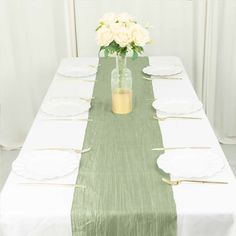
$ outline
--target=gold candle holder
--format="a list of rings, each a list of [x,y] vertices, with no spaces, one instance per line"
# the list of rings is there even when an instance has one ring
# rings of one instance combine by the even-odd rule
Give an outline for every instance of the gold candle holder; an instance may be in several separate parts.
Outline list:
[[[132,110],[132,90],[130,89],[118,88],[112,90],[112,109],[113,113],[120,114],[127,114],[131,112]]]

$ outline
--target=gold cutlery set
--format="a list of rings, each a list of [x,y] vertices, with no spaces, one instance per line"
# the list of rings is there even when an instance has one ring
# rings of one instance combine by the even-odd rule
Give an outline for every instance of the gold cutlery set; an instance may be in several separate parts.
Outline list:
[[[32,186],[47,186],[52,187],[50,186],[59,187],[70,187],[79,188],[83,188],[85,189],[86,187],[82,185],[77,184],[63,183],[56,183],[40,182],[30,182],[26,183],[19,183],[19,185]]]
[[[172,150],[191,149],[211,149],[211,147],[205,146],[181,146],[177,147],[161,147],[153,148],[152,151],[159,151]]]
[[[57,147],[59,148],[47,147],[49,148],[38,148],[35,150],[43,151],[47,150],[58,151],[73,151],[77,153],[78,154],[83,154],[89,152],[91,149],[91,147],[85,149],[71,148],[61,148]]]
[[[42,120],[47,121],[80,121],[89,122],[93,121],[93,119],[89,119],[77,118],[60,118],[54,117],[56,118],[46,118]]]
[[[182,183],[196,183],[200,184],[198,183],[205,184],[228,184],[228,182],[216,181],[200,180],[185,179],[173,180],[169,180],[165,178],[162,178],[162,181],[168,184],[173,186],[174,185],[178,185]]]
[[[87,102],[90,102],[96,98],[94,97],[89,98],[79,97],[79,98],[79,99]]]
[[[51,117],[49,118],[44,118],[41,120],[46,121],[75,121],[86,122],[90,122],[94,120],[92,119],[81,118],[75,117]],[[78,97],[79,99],[83,101],[90,102],[94,100],[95,98],[96,97],[86,98],[82,97]],[[90,110],[86,111],[87,112]]]
[[[150,81],[158,79],[167,80],[180,80],[184,79],[182,77],[178,77],[174,76],[176,77],[166,76],[150,76],[152,77],[143,76],[143,79]]]
[[[188,119],[195,120],[199,120],[203,119],[201,117],[197,117],[183,116],[153,116],[153,118],[160,121],[164,121],[168,119]]]

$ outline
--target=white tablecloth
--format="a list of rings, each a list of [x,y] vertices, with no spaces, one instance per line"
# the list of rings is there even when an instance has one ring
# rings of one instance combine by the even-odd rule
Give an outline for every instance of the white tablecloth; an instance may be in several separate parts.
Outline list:
[[[221,156],[225,163],[225,167],[223,171],[212,178],[213,179],[228,181],[229,185],[197,185],[185,184],[173,187],[174,198],[176,203],[178,236],[236,236],[236,184],[235,179],[213,131],[203,111],[198,112],[205,118],[202,120],[186,120],[170,119],[160,123],[163,138],[164,146],[193,145],[211,146]],[[71,235],[71,220],[70,216],[73,197],[73,188],[52,187],[44,186],[23,186],[18,184],[22,182],[31,182],[11,172],[1,193],[0,210],[0,235],[7,236],[50,236],[54,235],[61,236],[67,236]],[[87,126],[86,122],[69,121],[44,121],[45,115],[40,110],[37,116],[18,158],[20,158],[26,152],[32,149],[40,147],[82,147],[85,131]],[[55,74],[55,77],[44,100],[54,97],[69,97],[73,96],[88,97],[92,96],[94,84],[89,82],[83,82],[76,79],[69,79]],[[186,96],[197,99],[194,91],[186,73],[183,73],[184,80],[153,80],[153,86],[155,97]],[[99,62],[97,58],[80,58],[78,59],[64,59],[60,65],[64,65],[74,63],[91,64],[95,65]],[[173,57],[149,57],[150,64],[156,64],[164,62],[169,62],[183,66],[179,58]],[[76,171],[65,177],[50,181],[48,182],[69,183],[74,183],[76,179],[78,172]]]

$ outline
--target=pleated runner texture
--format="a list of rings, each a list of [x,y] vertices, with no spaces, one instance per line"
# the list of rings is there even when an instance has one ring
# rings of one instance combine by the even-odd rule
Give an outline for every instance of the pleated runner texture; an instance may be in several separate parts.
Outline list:
[[[134,61],[128,58],[128,68],[132,71],[133,81],[133,112],[127,115],[116,115],[111,112],[111,93],[110,82],[111,72],[115,65],[115,58],[101,58],[99,62],[100,66],[97,75],[97,81],[94,88],[93,95],[95,99],[92,104],[92,109],[90,110],[89,117],[94,122],[88,122],[83,148],[92,147],[91,151],[82,155],[77,183],[85,186],[86,188],[76,188],[74,194],[71,213],[72,232],[74,236],[169,236],[176,235],[176,211],[175,202],[173,196],[172,187],[162,182],[161,177],[170,177],[163,172],[156,166],[156,161],[161,152],[155,152],[151,150],[154,147],[162,147],[162,137],[158,121],[153,119],[154,111],[151,105],[152,101],[146,99],[154,98],[152,84],[151,82],[143,79],[142,69],[150,64],[147,57],[140,57]]]

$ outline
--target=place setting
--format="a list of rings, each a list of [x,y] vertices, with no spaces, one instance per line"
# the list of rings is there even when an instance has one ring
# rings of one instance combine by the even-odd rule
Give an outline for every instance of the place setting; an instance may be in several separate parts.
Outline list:
[[[57,71],[57,74],[63,78],[66,79],[76,79],[80,81],[89,82],[95,82],[96,80],[96,75],[99,64],[98,66],[91,64],[82,64],[72,63],[74,64],[65,65],[61,65]]]
[[[143,68],[143,72],[144,74],[143,79],[151,81],[154,80],[158,79],[163,80],[182,80],[183,78],[181,74],[182,74],[183,70],[181,66],[175,64],[167,63],[159,63],[159,64],[147,66],[148,67]]]
[[[31,181],[29,182],[22,181],[18,184],[22,185],[35,186],[49,186],[67,187],[86,188],[78,184],[51,182],[47,181],[54,181],[58,179],[68,175],[79,169],[81,156],[79,155],[91,151],[91,147],[85,148],[84,149],[63,147],[47,147],[45,148],[37,148],[30,150],[26,152],[19,158],[15,160],[12,164],[12,171],[17,175],[25,179]]]
[[[162,178],[162,181],[170,185],[178,185],[182,183],[191,183],[214,184],[228,184],[228,181],[215,180],[215,175],[221,172],[224,168],[224,162],[220,156],[215,152],[208,147],[186,147],[164,148],[161,150],[169,150],[158,157],[157,162],[157,166],[161,169],[166,173],[171,175],[172,179]],[[214,179],[212,180],[209,179],[214,177]]]
[[[89,110],[91,109],[91,102],[96,98],[92,97],[86,97],[88,98],[80,97],[52,97],[44,102],[41,107],[41,110],[43,114],[42,116],[42,120],[47,121],[59,120],[60,121],[92,121],[92,119],[87,118]]]
[[[201,120],[203,118],[197,113],[202,110],[202,104],[199,100],[186,97],[162,97],[164,98],[159,98],[154,100],[152,104],[152,106],[155,110],[157,114],[153,116],[153,118],[159,121],[163,121],[171,119],[197,120]]]

